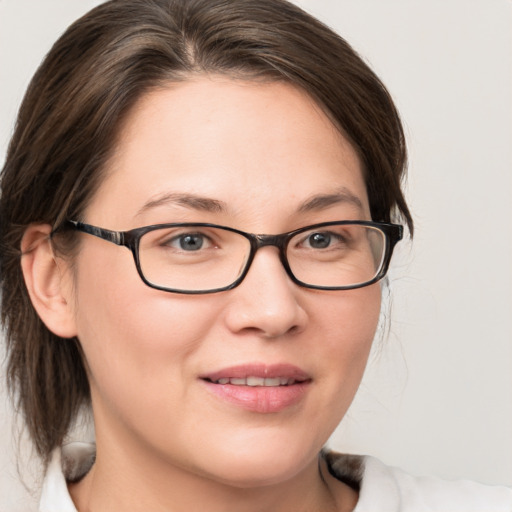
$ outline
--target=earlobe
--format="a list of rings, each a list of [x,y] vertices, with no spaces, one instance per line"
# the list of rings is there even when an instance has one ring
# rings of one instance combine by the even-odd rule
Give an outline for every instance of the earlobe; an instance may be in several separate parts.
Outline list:
[[[70,338],[77,335],[71,297],[70,274],[64,261],[55,256],[50,238],[51,226],[46,224],[30,225],[23,235],[21,246],[22,253],[21,266],[26,286],[33,305],[41,319],[51,332],[63,338]]]

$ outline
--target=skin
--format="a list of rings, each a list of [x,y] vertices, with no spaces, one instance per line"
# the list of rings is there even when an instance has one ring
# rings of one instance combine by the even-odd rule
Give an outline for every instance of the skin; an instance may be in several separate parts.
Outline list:
[[[348,408],[360,383],[381,309],[379,284],[355,290],[328,292],[298,287],[286,275],[274,246],[260,249],[244,282],[233,290],[207,295],[179,295],[151,289],[140,281],[130,251],[84,233],[72,272],[67,261],[53,256],[45,237],[47,226],[32,226],[23,242],[34,249],[22,263],[35,307],[47,325],[58,334],[80,338],[88,366],[97,439],[97,461],[88,475],[69,489],[79,510],[276,511],[353,510],[357,494],[318,466],[318,453]],[[141,226],[169,222],[212,222],[254,233],[275,234],[323,221],[370,219],[368,200],[359,158],[352,147],[307,94],[285,83],[256,84],[218,77],[201,77],[152,92],[142,98],[127,118],[105,179],[85,213],[85,222],[113,230],[126,230]],[[296,404],[277,413],[265,414],[244,410],[209,393],[198,375],[235,365],[254,362],[266,364],[287,363],[303,369],[312,379],[305,396]],[[223,210],[214,212],[161,198],[169,193],[192,194],[222,202]],[[314,208],[298,210],[315,195],[340,195],[337,201],[322,201]]]

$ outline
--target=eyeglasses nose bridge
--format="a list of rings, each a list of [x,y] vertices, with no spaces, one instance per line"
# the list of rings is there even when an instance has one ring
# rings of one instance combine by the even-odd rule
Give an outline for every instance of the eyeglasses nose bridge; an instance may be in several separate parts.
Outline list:
[[[251,255],[247,264],[246,272],[248,271],[257,252],[261,248],[269,246],[277,247],[279,254],[279,258],[287,274],[294,279],[290,269],[286,254],[286,249],[289,238],[290,238],[288,234],[271,235],[257,234],[259,235],[252,235],[250,239],[252,248]]]
[[[259,249],[266,246],[274,246],[281,250],[285,249],[286,243],[286,235],[281,234],[279,235],[255,235],[255,250]]]
[[[287,271],[288,271],[288,267],[286,253],[286,249],[289,236],[288,234],[268,235],[258,234],[260,235],[254,235],[253,242],[253,257],[259,249],[268,246],[273,246],[278,249],[280,258]]]

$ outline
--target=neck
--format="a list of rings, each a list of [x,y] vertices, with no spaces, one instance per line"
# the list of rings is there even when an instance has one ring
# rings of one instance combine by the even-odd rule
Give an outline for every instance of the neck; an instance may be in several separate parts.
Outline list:
[[[271,510],[275,512],[315,512],[352,511],[357,501],[357,493],[328,474],[325,461],[314,458],[298,473],[281,481],[257,485],[235,486],[169,463],[158,458],[140,454],[125,449],[116,453],[112,449],[104,451],[99,441],[97,460],[90,472],[78,484],[70,484],[70,492],[79,512],[113,511],[138,512],[150,510],[154,512],[202,512],[206,509],[210,512],[261,512]]]

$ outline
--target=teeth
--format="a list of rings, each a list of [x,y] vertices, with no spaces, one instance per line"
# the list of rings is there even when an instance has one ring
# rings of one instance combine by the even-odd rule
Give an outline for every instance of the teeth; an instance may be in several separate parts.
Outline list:
[[[222,378],[215,381],[216,384],[228,384],[241,386],[262,387],[270,387],[287,386],[295,384],[295,379],[283,377],[267,378],[253,376],[249,376],[246,378]]]
[[[247,377],[246,381],[246,385],[251,386],[265,386],[265,378],[257,377]]]

